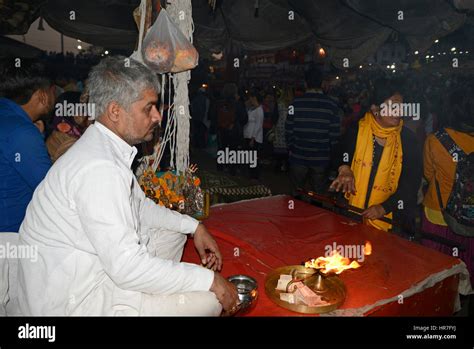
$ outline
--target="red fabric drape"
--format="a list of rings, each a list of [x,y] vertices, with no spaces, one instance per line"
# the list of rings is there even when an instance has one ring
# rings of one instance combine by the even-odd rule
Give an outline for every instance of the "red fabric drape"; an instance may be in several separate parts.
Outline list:
[[[265,277],[270,270],[287,265],[300,264],[309,259],[324,255],[326,245],[363,244],[367,241],[372,242],[373,252],[362,264],[360,269],[346,271],[340,275],[347,288],[347,298],[341,309],[356,308],[375,303],[380,300],[395,297],[415,284],[424,280],[431,275],[447,269],[460,262],[460,260],[403,239],[395,235],[352,221],[347,218],[297,200],[294,201],[294,209],[291,209],[291,196],[277,196],[268,198],[228,204],[211,208],[210,218],[204,222],[209,231],[214,235],[224,256],[224,267],[222,273],[225,277],[236,274],[244,274],[252,276],[258,281],[260,298],[256,307],[249,315],[260,316],[294,316],[299,314],[281,308],[268,299],[264,289]],[[445,284],[451,288],[445,293],[448,314],[452,307],[457,289],[457,282],[454,278]],[[184,261],[199,263],[199,259],[191,241],[185,247]],[[434,310],[425,309],[425,314],[434,314]],[[402,307],[394,307],[400,315]],[[439,305],[433,304],[433,308]]]

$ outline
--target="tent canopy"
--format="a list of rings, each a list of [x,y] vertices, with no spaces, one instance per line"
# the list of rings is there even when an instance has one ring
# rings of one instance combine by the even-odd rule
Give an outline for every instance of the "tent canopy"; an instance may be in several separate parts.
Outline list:
[[[37,58],[42,54],[42,50],[7,37],[0,37],[0,57],[8,57],[15,56],[26,58]]]
[[[460,28],[473,13],[474,2],[469,0],[395,0],[388,2],[384,0],[365,1],[361,0],[243,0],[236,1],[218,0],[215,11],[210,9],[207,0],[193,0],[193,17],[195,25],[195,43],[202,55],[229,49],[230,46],[245,50],[270,50],[279,49],[305,42],[316,41],[326,47],[334,65],[340,66],[343,58],[349,58],[351,64],[357,64],[373,53],[390,37],[405,41],[412,50],[424,51],[432,45],[434,38],[440,38]],[[139,0],[85,0],[72,4],[67,0],[39,0],[21,1],[5,0],[0,7],[0,34],[24,34],[32,22],[40,15],[55,29],[64,34],[97,45],[113,49],[134,50],[138,32],[132,14],[134,9],[139,6]]]

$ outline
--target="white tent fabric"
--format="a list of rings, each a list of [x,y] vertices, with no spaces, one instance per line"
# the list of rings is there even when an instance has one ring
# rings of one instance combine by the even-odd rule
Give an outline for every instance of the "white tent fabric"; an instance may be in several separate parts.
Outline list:
[[[474,13],[474,0],[370,0],[242,0],[236,1],[226,0],[218,1],[213,11],[207,0],[192,0],[192,7],[195,29],[194,38],[201,55],[210,57],[211,53],[225,50],[228,54],[234,50],[272,50],[285,48],[307,41],[315,41],[324,46],[332,63],[340,67],[342,58],[349,58],[351,65],[355,65],[374,53],[388,38],[408,43],[411,49],[423,52],[431,46],[434,38],[441,38],[461,27]],[[6,13],[0,20],[0,34],[23,34],[27,26],[16,21],[14,28],[7,18],[23,18],[29,24],[41,14],[51,27],[64,34],[95,45],[134,51],[138,32],[132,13],[140,4],[140,0],[85,0],[74,4],[76,19],[69,20],[70,0],[47,0],[43,2],[36,1],[31,5],[19,6],[13,9],[0,5],[0,14]],[[178,0],[170,0],[168,5],[162,0],[162,5],[171,6]]]
[[[197,46],[217,53],[230,44],[237,45],[248,50],[269,50],[282,48],[305,41],[312,40],[324,45],[334,66],[342,67],[342,58],[348,58],[351,66],[357,65],[373,53],[390,37],[401,40],[406,40],[411,47],[422,52],[432,45],[434,38],[440,38],[454,31],[465,23],[466,14],[458,12],[447,0],[422,0],[418,1],[402,0],[388,2],[381,0],[370,1],[354,0],[259,0],[258,17],[255,17],[255,0],[242,0],[237,2],[225,1],[216,10],[215,14],[211,16],[206,5],[198,1],[194,4]],[[294,11],[294,20],[289,19],[289,11]]]
[[[28,32],[24,35],[8,35],[8,37],[40,49],[45,51],[60,52],[62,51],[61,42],[61,33],[49,26],[47,22],[43,20],[43,31],[38,29],[40,19],[38,19],[30,25]],[[77,54],[86,49],[91,45],[84,42],[78,42],[77,39],[66,36],[63,36],[63,42],[64,52],[70,52]],[[81,49],[77,48],[81,45]]]

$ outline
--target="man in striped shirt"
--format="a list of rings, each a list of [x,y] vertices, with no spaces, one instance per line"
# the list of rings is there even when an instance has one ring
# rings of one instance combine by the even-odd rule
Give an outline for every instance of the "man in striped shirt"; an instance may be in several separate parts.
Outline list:
[[[316,192],[322,192],[326,189],[327,173],[330,163],[331,150],[336,146],[340,135],[340,122],[338,114],[338,107],[334,100],[324,94],[321,88],[322,80],[322,72],[315,67],[311,67],[305,74],[305,80],[307,89],[304,95],[295,99],[289,109],[285,127],[286,131],[286,139],[290,153],[289,159],[290,167],[290,177],[294,191],[299,188],[304,189],[308,176],[310,181],[311,189]]]

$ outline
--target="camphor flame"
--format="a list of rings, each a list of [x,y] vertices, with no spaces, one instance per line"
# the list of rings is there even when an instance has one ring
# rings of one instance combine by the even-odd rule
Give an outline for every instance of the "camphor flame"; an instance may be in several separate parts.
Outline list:
[[[368,241],[366,241],[364,248],[364,255],[366,255],[367,256],[372,254],[372,246],[370,242]]]
[[[344,257],[335,250],[333,250],[329,257],[319,257],[306,262],[305,265],[306,268],[310,268],[319,269],[321,273],[326,274],[333,273],[337,274],[341,274],[344,270],[351,269],[356,269],[361,267],[361,264],[356,261],[355,260],[351,262],[349,258]],[[372,252],[372,247],[371,242],[367,241],[364,247],[364,255],[370,255]]]

